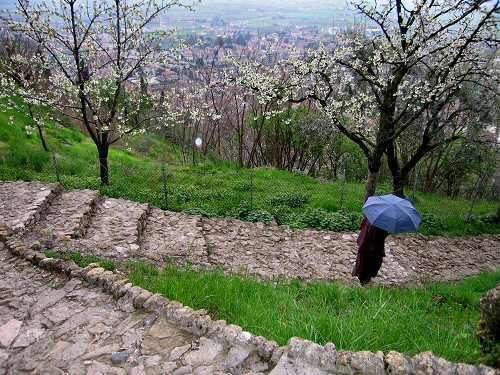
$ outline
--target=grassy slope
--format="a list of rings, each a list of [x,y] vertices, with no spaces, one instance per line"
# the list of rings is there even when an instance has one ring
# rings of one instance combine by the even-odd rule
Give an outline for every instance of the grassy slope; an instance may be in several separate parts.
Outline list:
[[[399,289],[379,287],[346,287],[337,283],[285,281],[267,282],[236,276],[225,276],[221,271],[204,272],[168,267],[161,272],[153,266],[138,262],[129,262],[118,265],[111,261],[92,256],[83,256],[78,253],[62,254],[47,250],[46,256],[73,260],[82,267],[94,261],[110,271],[119,268],[127,273],[130,281],[134,284],[196,309],[206,309],[213,319],[223,319],[230,323],[240,325],[243,329],[276,341],[283,346],[292,337],[301,337],[323,344],[333,341],[339,349],[357,351],[363,350],[388,352],[392,350],[412,355],[425,351],[430,351],[451,361],[482,364],[484,359],[476,333],[476,329],[480,316],[479,302],[480,296],[500,283],[500,271],[484,274],[454,283],[433,283],[420,288]]]
[[[84,188],[99,189],[103,194],[149,203],[165,209],[161,168],[157,161],[162,154],[166,153],[168,177],[168,209],[179,211],[194,208],[200,209],[212,215],[221,216],[231,215],[242,202],[253,202],[254,207],[272,211],[276,209],[275,204],[270,202],[271,198],[294,192],[309,195],[312,199],[305,207],[292,209],[285,207],[287,221],[302,214],[309,208],[321,208],[331,212],[341,208],[351,212],[360,212],[364,190],[364,184],[323,183],[303,175],[270,169],[249,170],[236,168],[230,164],[210,161],[194,166],[181,164],[178,149],[152,135],[141,136],[130,141],[131,152],[115,149],[110,150],[110,164],[111,186],[101,187],[99,183],[95,147],[89,138],[76,130],[57,127],[49,124],[46,129],[46,137],[50,148],[56,152],[62,183],[69,188]],[[50,154],[43,151],[37,134],[27,135],[23,127],[29,120],[20,113],[0,113],[0,179],[9,180],[13,179],[55,181],[54,169]],[[429,234],[459,234],[500,233],[500,227],[489,224],[464,224],[463,219],[468,211],[468,202],[463,199],[452,200],[442,196],[418,193],[416,205],[421,212],[433,214],[444,227],[423,228],[422,232]],[[496,207],[494,202],[480,201],[473,210],[476,215],[495,212]],[[390,192],[389,186],[380,185],[378,193]],[[15,117],[14,125],[9,125],[7,120],[10,115]],[[251,180],[254,185],[254,192],[250,192]]]
[[[213,318],[222,319],[241,326],[246,330],[284,344],[292,337],[297,336],[323,344],[333,341],[339,349],[358,351],[365,350],[387,352],[393,350],[410,354],[429,351],[452,361],[477,363],[481,358],[480,345],[474,333],[479,319],[479,297],[500,282],[500,272],[485,274],[454,284],[438,283],[419,289],[387,289],[382,287],[364,288],[349,288],[336,284],[315,282],[310,284],[281,282],[276,283],[262,282],[236,276],[227,277],[220,273],[205,273],[168,268],[161,272],[145,264],[131,263],[129,267],[129,277],[132,282],[153,292],[157,292],[196,309],[206,308]]]

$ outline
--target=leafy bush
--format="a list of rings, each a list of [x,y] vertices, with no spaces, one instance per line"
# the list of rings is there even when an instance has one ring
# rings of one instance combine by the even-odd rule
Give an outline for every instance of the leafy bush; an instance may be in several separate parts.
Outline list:
[[[247,203],[243,203],[234,210],[232,211],[231,216],[241,220],[252,222],[260,222],[270,225],[274,220],[274,216],[266,210],[260,209],[252,209]]]
[[[248,215],[246,219],[247,221],[254,222],[260,222],[264,223],[268,225],[272,224],[274,220],[274,218],[272,214],[265,210],[259,209],[255,210],[252,210]]]
[[[234,217],[241,220],[246,220],[248,216],[252,210],[248,204],[244,202],[245,203],[242,203],[236,208],[232,211],[230,216]]]
[[[284,193],[275,197],[271,197],[268,201],[269,205],[274,206],[285,205],[291,208],[299,208],[304,206],[311,201],[311,196],[302,193],[293,192],[289,193]]]
[[[494,213],[490,214],[476,215],[470,218],[470,222],[473,223],[481,223],[488,224],[495,223],[499,223],[499,217]]]
[[[435,215],[430,213],[424,213],[422,214],[423,218],[422,220],[421,229],[427,234],[434,235],[439,233],[443,231],[445,227],[441,219]]]
[[[297,216],[295,220],[291,223],[292,227],[299,228],[297,229],[314,228],[323,230],[340,231],[358,230],[362,216],[360,213],[350,213],[342,211],[336,212],[330,212],[320,209],[310,209],[305,211],[302,215]]]
[[[283,205],[279,205],[277,206],[273,206],[269,209],[271,214],[272,214],[277,224],[280,225],[289,224],[292,220],[293,211],[289,206]]]

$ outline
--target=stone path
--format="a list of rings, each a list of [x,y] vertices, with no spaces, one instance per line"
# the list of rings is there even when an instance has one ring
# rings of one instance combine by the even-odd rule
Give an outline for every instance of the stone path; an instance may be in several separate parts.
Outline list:
[[[183,375],[338,375],[370,374],[377,375],[392,374],[500,375],[500,371],[483,366],[451,363],[428,352],[417,355],[412,358],[396,352],[353,352],[337,350],[334,344],[319,345],[299,338],[291,338],[287,346],[279,347],[276,343],[243,331],[240,327],[228,324],[224,321],[212,321],[204,310],[195,311],[174,301],[170,301],[127,283],[123,276],[92,265],[83,270],[72,263],[47,258],[22,246],[7,249],[0,243],[0,373],[7,375],[27,374],[50,375]],[[68,273],[70,279],[55,271]],[[40,267],[32,265],[24,259],[29,259]]]
[[[58,185],[50,184],[16,182],[12,183],[0,183],[0,231],[16,232],[28,242],[40,241],[42,248],[87,253],[120,261],[131,259],[151,261],[160,266],[172,262],[178,265],[190,264],[195,267],[207,269],[222,267],[227,271],[256,275],[264,279],[283,278],[338,280],[345,282],[356,282],[350,275],[356,256],[356,234],[309,230],[293,231],[285,228],[235,220],[211,219],[164,211],[141,204],[119,199],[98,199],[95,192],[82,190],[62,193]],[[494,270],[500,268],[500,236],[488,235],[473,237],[450,238],[411,235],[389,237],[386,243],[386,255],[382,268],[374,282],[389,285],[399,285],[427,280],[456,280],[485,271]],[[25,226],[28,230],[19,230]]]
[[[233,373],[264,374],[250,369],[267,371],[268,365],[257,358],[241,363],[248,358],[248,354],[241,359],[237,357],[237,350],[225,347],[223,343],[203,336],[197,337],[178,328],[157,314],[134,310],[124,297],[116,302],[111,296],[77,279],[69,279],[40,269],[19,258],[9,255],[6,250],[0,250],[0,272],[2,276],[0,283],[0,373],[8,375],[21,374],[117,375],[190,374],[224,374]],[[238,371],[230,369],[238,366]]]
[[[275,270],[283,261],[287,271],[314,278],[321,272],[335,272],[335,267],[324,266],[315,272],[312,261],[321,262],[322,257],[343,258],[342,242],[354,241],[354,235],[319,232],[288,232],[276,227],[210,220],[154,210],[150,212],[149,207],[121,200],[99,200],[94,192],[76,191],[65,193],[56,185],[33,183],[0,183],[0,339],[0,374],[80,375],[155,375],[160,374],[235,375],[439,374],[462,375],[500,375],[500,371],[485,367],[451,363],[428,352],[411,357],[395,352],[353,352],[337,350],[334,344],[321,345],[293,337],[286,346],[280,347],[274,342],[254,335],[224,321],[211,319],[203,309],[195,311],[175,301],[171,301],[133,285],[121,273],[106,271],[93,264],[82,270],[72,262],[46,258],[39,250],[68,245],[81,245],[81,250],[92,251],[90,247],[98,241],[102,246],[93,250],[117,258],[138,257],[161,263],[171,259],[198,260],[200,265],[211,266],[228,262],[230,270],[238,270],[240,266],[257,274],[263,270]],[[399,264],[397,251],[387,253],[387,263],[407,278],[411,276],[406,270],[418,264],[418,241],[409,242],[411,249],[405,263]],[[469,260],[451,259],[458,255],[450,251],[448,260],[456,262],[456,273]],[[497,262],[497,258],[487,251],[483,258],[489,268]],[[466,250],[474,254],[480,243],[473,242]],[[227,254],[218,248],[225,244],[235,253]],[[215,235],[228,230],[233,234],[226,238]],[[122,252],[112,249],[116,242],[126,249]],[[310,253],[301,260],[300,251],[312,251],[314,259]],[[322,235],[323,241],[316,242],[309,238]],[[333,239],[337,247],[330,248],[326,243]],[[254,269],[245,267],[247,261],[254,265]],[[490,244],[498,244],[498,238],[492,238]],[[118,214],[115,221],[112,215],[116,210]],[[261,243],[258,251],[252,246]],[[485,265],[474,266],[476,271]],[[252,255],[259,254],[259,262]]]
[[[58,238],[80,238],[86,233],[89,223],[92,218],[93,213],[99,197],[97,192],[88,190],[77,190],[73,191],[64,192],[54,200],[48,208],[45,216],[36,229],[42,232],[46,232],[54,235]]]

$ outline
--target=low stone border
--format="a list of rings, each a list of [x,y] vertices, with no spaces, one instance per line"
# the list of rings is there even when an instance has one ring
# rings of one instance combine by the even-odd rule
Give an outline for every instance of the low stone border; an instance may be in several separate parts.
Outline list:
[[[453,363],[435,356],[430,352],[425,352],[412,357],[396,352],[390,352],[385,355],[381,352],[360,352],[338,351],[334,344],[330,343],[323,346],[300,338],[291,338],[287,346],[281,347],[275,342],[260,336],[255,336],[236,325],[228,324],[223,320],[213,321],[205,310],[194,310],[176,301],[169,300],[159,294],[155,294],[134,285],[122,274],[105,270],[95,263],[82,268],[72,261],[46,257],[39,249],[26,246],[20,241],[13,238],[7,238],[0,233],[0,239],[11,253],[25,259],[42,268],[66,274],[70,278],[77,278],[100,287],[133,309],[143,309],[163,315],[167,321],[196,336],[207,336],[230,347],[228,361],[234,361],[234,369],[252,354],[271,365],[270,375],[303,374],[313,375],[334,374],[435,374],[478,375],[500,375],[500,371],[481,365],[477,367],[469,364]]]

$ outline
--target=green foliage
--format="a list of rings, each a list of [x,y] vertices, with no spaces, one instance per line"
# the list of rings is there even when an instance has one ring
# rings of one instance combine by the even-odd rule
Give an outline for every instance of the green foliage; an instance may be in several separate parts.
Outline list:
[[[484,364],[491,367],[496,368],[500,368],[500,342],[499,342],[491,344],[491,345],[483,354],[480,358],[479,361]]]
[[[91,255],[83,255],[78,252],[70,252],[68,253],[58,252],[50,250],[45,250],[45,256],[52,258],[61,259],[75,262],[79,266],[83,268],[87,266],[92,263],[97,263],[101,267],[108,271],[115,271],[117,267],[113,261],[99,257]]]
[[[324,183],[303,174],[268,168],[247,169],[238,168],[230,163],[206,160],[194,166],[182,165],[179,148],[152,133],[131,138],[109,151],[110,185],[101,187],[95,146],[89,138],[77,130],[47,123],[45,129],[48,146],[56,155],[62,184],[69,189],[89,189],[98,190],[104,195],[115,198],[123,198],[178,212],[187,210],[204,215],[223,217],[234,217],[269,222],[270,217],[264,212],[256,212],[250,215],[250,211],[265,210],[278,224],[304,228],[343,230],[358,230],[357,217],[361,212],[364,194],[364,182],[354,183],[340,181],[333,183]],[[19,113],[0,112],[0,180],[37,180],[51,182],[56,181],[51,154],[43,151],[37,134],[27,135],[23,126],[29,120]],[[434,219],[424,224],[420,232],[426,234],[448,234],[457,235],[487,233],[500,233],[500,224],[485,219],[475,220],[465,223],[469,208],[469,201],[462,199],[451,199],[441,196],[417,192],[417,210],[432,213]],[[495,213],[498,203],[479,200],[474,209],[474,217]],[[349,158],[347,174],[365,173],[365,169],[357,166],[356,161]],[[158,159],[166,160],[167,207],[163,191],[162,167]],[[390,193],[390,185],[380,185],[377,193]],[[349,153],[352,145],[344,141],[341,146]],[[9,116],[14,116],[14,125],[8,125]],[[252,202],[252,206],[242,207],[242,202]]]
[[[302,208],[311,201],[311,197],[307,194],[296,192],[289,193],[283,193],[279,195],[272,197],[268,200],[269,205],[274,206],[286,205],[291,208]]]
[[[431,213],[424,213],[423,215],[421,227],[424,232],[429,235],[434,235],[442,232],[445,228],[445,226],[440,218],[435,215]]]
[[[210,214],[203,210],[198,208],[187,208],[189,209],[184,209],[183,212],[190,215],[196,215],[201,216],[207,218],[211,216]]]
[[[272,224],[274,220],[274,218],[272,214],[265,210],[259,209],[255,209],[257,210],[253,210],[247,215],[246,220],[252,222],[260,222],[264,223],[268,225]]]
[[[236,276],[226,276],[221,272],[204,272],[180,269],[170,266],[161,271],[150,265],[135,262],[127,264],[128,277],[134,283],[155,293],[160,293],[169,299],[177,300],[195,309],[207,309],[213,319],[223,319],[257,335],[261,335],[285,345],[291,337],[302,337],[322,344],[333,342],[340,350],[399,351],[412,355],[424,351],[430,351],[451,361],[478,363],[481,357],[480,344],[474,332],[480,316],[479,307],[479,297],[500,282],[500,272],[488,273],[456,283],[436,283],[417,288],[400,289],[379,287],[364,288],[343,286],[335,283],[313,282],[308,283],[280,281],[267,282]]]
[[[351,213],[343,211],[335,212],[330,212],[320,209],[309,209],[297,216],[292,223],[292,227],[303,229],[308,228],[314,228],[324,230],[339,231],[345,231],[358,230],[360,226],[362,215],[357,213]]]
[[[278,206],[274,206],[270,207],[269,211],[278,225],[285,225],[292,222],[293,220],[293,216],[294,212],[289,206],[285,205],[276,205]]]
[[[265,210],[259,209],[253,209],[246,203],[242,203],[233,211],[232,216],[238,219],[247,221],[252,222],[261,222],[270,225],[274,220],[273,215],[269,212]]]

